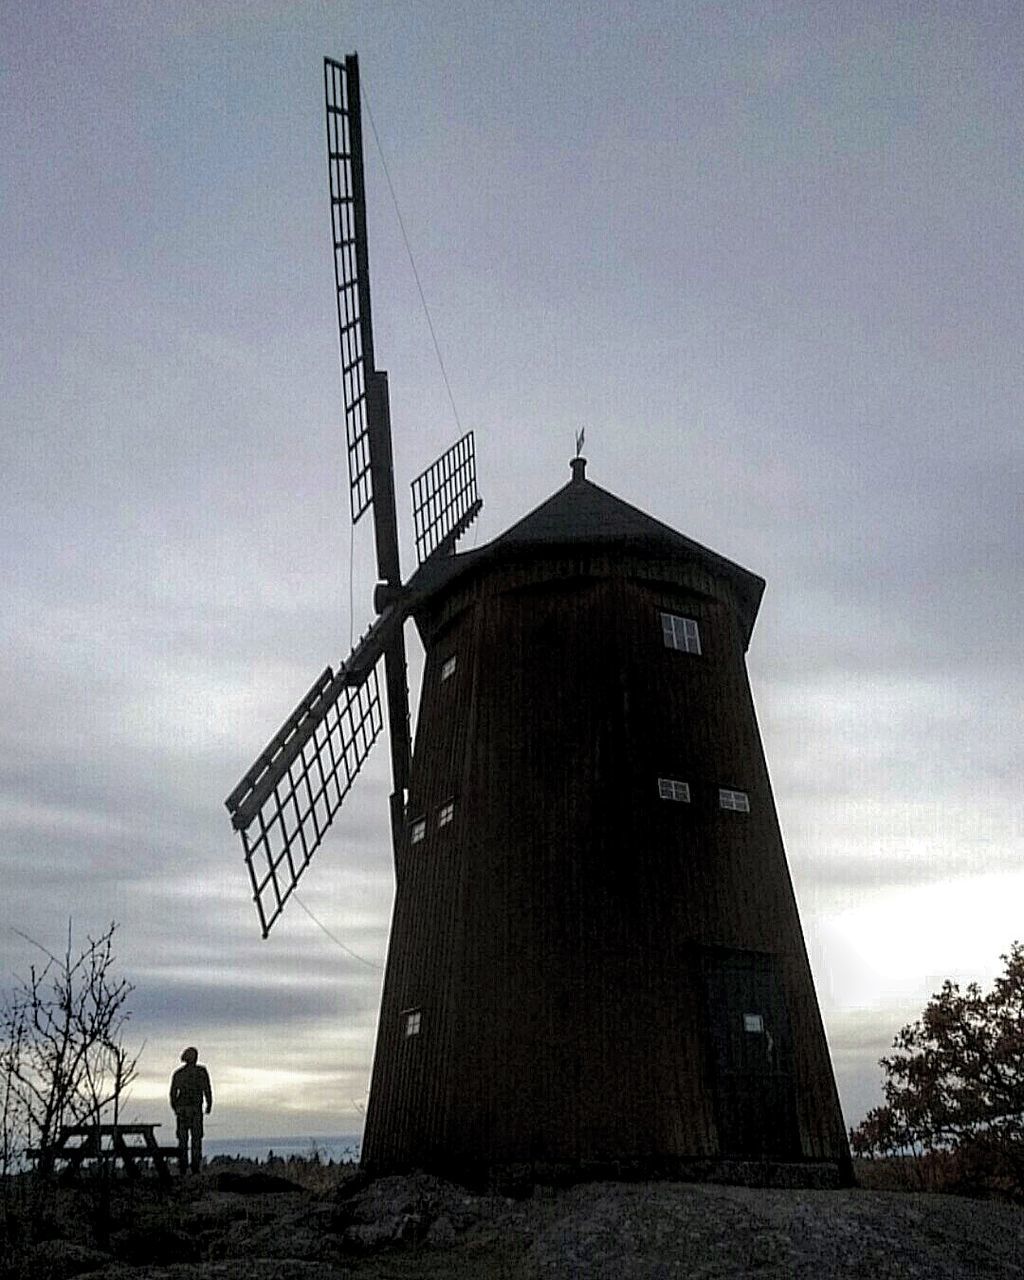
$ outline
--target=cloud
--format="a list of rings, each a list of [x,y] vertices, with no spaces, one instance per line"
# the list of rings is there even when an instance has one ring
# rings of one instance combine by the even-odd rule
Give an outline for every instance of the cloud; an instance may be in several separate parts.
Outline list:
[[[133,1023],[145,1032],[172,1026],[181,1028],[181,1035],[200,1035],[211,1030],[246,1033],[255,1038],[267,1035],[301,1037],[319,1029],[319,1024],[329,1016],[350,1025],[372,1026],[376,1016],[379,976],[374,980],[354,966],[346,973],[334,967],[329,977],[318,977],[314,972],[277,974],[262,965],[256,978],[241,981],[233,970],[211,973],[202,981],[175,980],[155,974],[142,975],[132,996]]]

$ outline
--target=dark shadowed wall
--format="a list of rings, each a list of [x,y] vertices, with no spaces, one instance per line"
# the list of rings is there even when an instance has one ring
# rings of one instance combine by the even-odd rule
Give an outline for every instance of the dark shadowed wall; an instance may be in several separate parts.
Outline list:
[[[670,1170],[681,1160],[726,1157],[840,1161],[845,1153],[844,1131],[745,670],[745,634],[733,580],[692,556],[625,547],[510,551],[466,573],[434,597],[418,618],[427,653],[404,848],[398,854],[395,915],[364,1147],[368,1166],[464,1169],[516,1163],[584,1168],[619,1164]],[[666,647],[661,613],[692,619],[699,626],[700,654]],[[719,788],[747,793],[749,813],[720,808]],[[658,778],[687,783],[689,801],[661,799]]]

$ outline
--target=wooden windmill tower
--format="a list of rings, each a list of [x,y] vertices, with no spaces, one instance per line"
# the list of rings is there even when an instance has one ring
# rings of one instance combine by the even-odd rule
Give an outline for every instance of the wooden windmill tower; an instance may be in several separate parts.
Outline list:
[[[849,1164],[845,1133],[747,679],[745,656],[764,585],[761,579],[630,506],[586,478],[584,458],[574,458],[570,482],[504,534],[474,552],[455,554],[455,542],[478,511],[472,437],[466,436],[413,484],[419,568],[403,584],[399,567],[386,381],[372,361],[357,59],[325,63],[329,158],[353,520],[373,507],[380,575],[374,624],[335,674],[329,667],[226,802],[242,838],[264,936],[308,864],[384,723],[375,672],[384,659],[394,784],[391,813],[397,892],[362,1156],[371,1171],[429,1168],[473,1179],[515,1166],[536,1177],[624,1172],[835,1179]],[[410,749],[403,623],[412,617],[426,651],[415,754]]]

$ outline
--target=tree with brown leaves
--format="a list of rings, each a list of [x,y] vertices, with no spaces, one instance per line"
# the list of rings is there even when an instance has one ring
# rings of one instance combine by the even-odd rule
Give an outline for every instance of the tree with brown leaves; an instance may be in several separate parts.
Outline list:
[[[1009,953],[1001,957],[1006,967],[987,994],[974,982],[963,988],[948,979],[928,1003],[919,1020],[902,1028],[894,1040],[892,1054],[879,1060],[886,1076],[883,1086],[886,1104],[869,1112],[862,1124],[850,1133],[852,1152],[860,1156],[932,1156],[948,1153],[957,1157],[958,1168],[966,1181],[987,1183],[1024,1195],[1024,944],[1015,941]]]

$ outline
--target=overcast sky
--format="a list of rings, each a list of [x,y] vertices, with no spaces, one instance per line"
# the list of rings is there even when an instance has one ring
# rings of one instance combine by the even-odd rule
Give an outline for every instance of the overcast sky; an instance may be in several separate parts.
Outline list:
[[[988,982],[1024,925],[1022,617],[1022,12],[1018,3],[478,3],[1,3],[0,212],[3,680],[0,710],[0,971],[24,971],[32,952],[15,929],[57,948],[70,915],[80,936],[118,920],[121,966],[134,983],[132,1042],[146,1042],[134,1108],[166,1124],[165,1084],[184,1044],[196,1042],[215,1079],[211,1136],[349,1133],[361,1128],[392,897],[386,747],[380,746],[298,892],[346,952],[294,903],[264,943],[223,799],[325,664],[339,661],[371,618],[372,536],[363,524],[350,542],[329,229],[321,58],[355,51],[465,430],[475,429],[484,512],[468,542],[492,538],[566,481],[575,431],[585,425],[590,479],[768,579],[748,666],[847,1122],[881,1100],[877,1059],[944,977]],[[377,150],[366,131],[376,355],[390,378],[404,568],[413,568],[408,482],[458,436]]]

